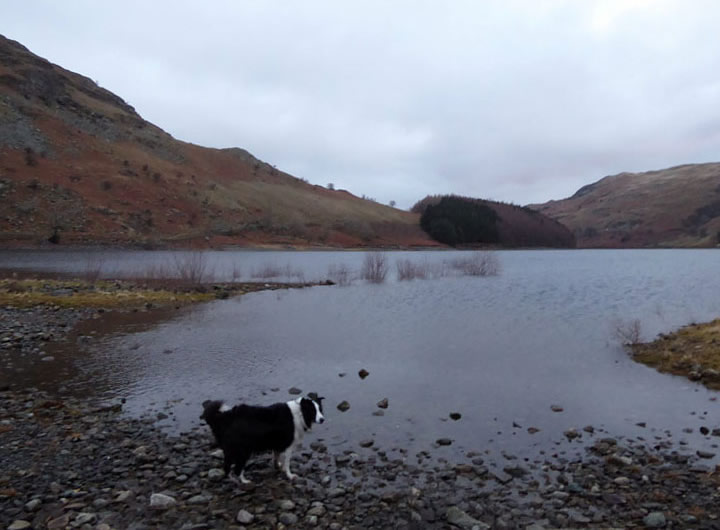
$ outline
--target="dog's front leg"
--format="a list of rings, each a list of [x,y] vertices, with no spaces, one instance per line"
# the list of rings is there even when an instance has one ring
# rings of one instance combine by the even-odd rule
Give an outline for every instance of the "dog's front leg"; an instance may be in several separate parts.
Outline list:
[[[282,463],[281,459],[283,455],[284,454],[276,451],[273,451],[273,464],[276,469],[281,469],[282,465]]]
[[[291,445],[281,456],[281,458],[284,458],[283,466],[283,470],[285,473],[288,479],[292,480],[298,477],[290,471],[290,465],[291,455],[293,447]]]

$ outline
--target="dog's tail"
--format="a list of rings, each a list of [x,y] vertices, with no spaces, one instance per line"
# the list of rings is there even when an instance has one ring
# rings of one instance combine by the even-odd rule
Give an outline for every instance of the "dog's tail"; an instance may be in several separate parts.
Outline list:
[[[220,400],[205,400],[202,404],[204,410],[200,418],[204,420],[209,424],[210,424],[218,417],[221,412],[221,408],[224,403]]]

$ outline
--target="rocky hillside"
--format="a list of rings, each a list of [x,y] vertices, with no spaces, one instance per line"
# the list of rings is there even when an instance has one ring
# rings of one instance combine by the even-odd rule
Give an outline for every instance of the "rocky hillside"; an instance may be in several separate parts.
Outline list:
[[[329,190],[294,177],[240,149],[209,149],[177,140],[153,124],[146,122],[129,104],[87,78],[64,69],[37,56],[18,43],[0,36],[0,245],[32,245],[49,241],[65,244],[137,244],[147,246],[233,245],[402,246],[422,246],[435,244],[419,229],[418,216],[357,197],[344,190]]]
[[[640,173],[624,173],[606,177],[577,191],[571,198],[529,206],[564,224],[573,231],[580,247],[714,247],[720,245],[720,163],[682,165],[663,170]]]
[[[461,218],[482,216],[481,211],[463,213],[463,204],[472,205],[479,209],[493,212],[489,220],[478,232],[486,232],[485,236],[478,234],[477,243],[495,245],[508,248],[533,247],[566,248],[575,248],[575,239],[572,233],[560,223],[534,210],[520,206],[493,201],[448,195],[435,195],[426,197],[413,206],[412,211],[422,216],[421,224],[428,226],[444,217],[453,225],[463,224]],[[426,212],[447,202],[445,210],[450,209],[449,215],[445,215],[438,211],[433,216],[437,219],[427,219]],[[455,227],[467,236],[468,227]],[[466,220],[465,226],[474,224],[472,219]],[[441,241],[446,239],[439,237]]]

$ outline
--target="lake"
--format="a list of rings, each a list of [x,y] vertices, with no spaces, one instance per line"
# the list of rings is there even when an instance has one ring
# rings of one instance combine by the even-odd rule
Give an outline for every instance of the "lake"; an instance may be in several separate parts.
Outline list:
[[[720,316],[720,252],[713,250],[571,250],[567,251],[496,251],[501,270],[499,275],[479,278],[445,273],[425,280],[397,281],[394,262],[408,259],[434,270],[445,270],[452,259],[469,255],[461,252],[389,252],[389,281],[377,285],[355,279],[344,285],[261,292],[178,310],[106,316],[89,324],[82,333],[90,337],[55,352],[57,363],[73,365],[69,375],[30,365],[20,377],[35,385],[63,385],[70,391],[92,394],[110,401],[126,398],[125,410],[134,415],[161,415],[163,425],[176,432],[199,426],[200,403],[207,398],[266,404],[289,399],[288,388],[295,387],[324,395],[327,421],[309,439],[322,438],[333,450],[369,451],[358,447],[359,440],[375,439],[375,447],[433,451],[452,459],[471,450],[486,453],[490,459],[511,455],[534,460],[543,452],[580,453],[585,442],[605,436],[624,437],[651,445],[669,439],[682,451],[715,450],[717,439],[699,434],[699,426],[719,427],[717,393],[682,378],[662,374],[630,360],[616,336],[617,329],[639,319],[644,340],[694,321],[700,322]],[[358,271],[365,256],[360,252],[267,252],[229,251],[205,253],[206,275],[221,281],[259,279],[263,270],[280,270],[280,279],[322,281],[334,270]],[[141,276],[178,263],[183,253],[127,251],[81,252],[0,251],[1,267],[69,273],[100,269],[103,276]],[[584,436],[569,443],[563,433],[575,427]],[[383,416],[372,415],[383,397],[390,402]],[[439,437],[453,440],[450,447],[434,447]],[[335,406],[346,399],[351,408],[340,413]],[[451,412],[461,413],[460,421],[448,419]],[[362,368],[370,373],[364,380],[357,375]],[[581,431],[590,424],[596,434]]]

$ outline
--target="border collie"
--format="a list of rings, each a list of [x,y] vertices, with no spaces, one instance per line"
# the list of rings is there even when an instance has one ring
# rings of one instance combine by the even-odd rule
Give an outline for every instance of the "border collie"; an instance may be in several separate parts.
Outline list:
[[[244,467],[251,454],[267,451],[273,451],[275,465],[283,470],[290,481],[298,476],[290,472],[290,460],[293,449],[300,444],[306,431],[310,430],[313,423],[323,423],[322,402],[323,398],[311,393],[310,396],[268,406],[237,405],[231,408],[222,401],[203,401],[204,412],[199,418],[205,420],[212,432],[218,445],[222,448],[224,455],[224,475],[236,481],[236,478],[229,474],[234,464],[234,475],[239,475],[240,481],[245,484],[251,482],[244,477]]]

